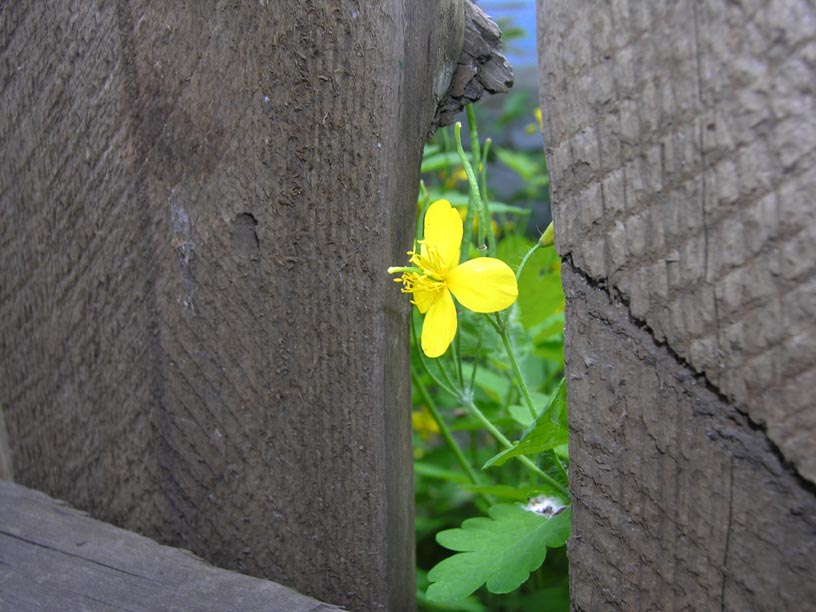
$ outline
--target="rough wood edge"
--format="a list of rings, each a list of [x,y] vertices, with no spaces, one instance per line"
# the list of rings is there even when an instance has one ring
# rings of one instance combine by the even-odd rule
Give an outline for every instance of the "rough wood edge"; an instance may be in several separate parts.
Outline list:
[[[327,612],[341,608],[325,604],[276,583],[217,568],[185,550],[161,545],[150,539],[91,518],[86,514],[40,492],[6,481],[0,481],[0,591],[0,609],[13,609],[17,612],[80,609],[90,612],[172,610],[222,611],[232,609],[248,612]]]
[[[497,24],[479,7],[471,0],[466,0],[464,4],[464,34],[461,52],[447,90],[438,103],[436,113],[429,133],[429,137],[439,128],[453,123],[456,115],[467,105],[478,101],[486,90],[489,94],[507,93],[513,85],[513,70],[506,58],[501,52],[501,31]]]

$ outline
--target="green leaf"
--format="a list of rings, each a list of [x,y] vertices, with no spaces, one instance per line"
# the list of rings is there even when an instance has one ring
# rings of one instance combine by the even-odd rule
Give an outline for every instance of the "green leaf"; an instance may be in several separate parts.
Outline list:
[[[476,387],[480,388],[493,402],[501,403],[502,399],[507,395],[510,384],[506,376],[499,375],[492,371],[485,368],[481,368],[476,372],[475,383]]]
[[[486,609],[476,596],[472,596],[465,599],[453,602],[433,602],[427,599],[425,592],[429,583],[427,577],[427,573],[417,566],[416,575],[416,588],[417,602],[419,609],[427,611],[466,612],[486,612]]]
[[[531,414],[529,408],[525,405],[514,404],[508,407],[511,416],[516,422],[526,428],[530,426],[535,419]],[[543,411],[551,403],[551,396],[548,394],[532,391],[530,395],[537,414]],[[528,375],[524,378],[529,382],[533,377]]]
[[[531,108],[535,106],[538,102],[531,99],[530,92],[525,90],[518,90],[513,94],[509,95],[505,100],[501,115],[496,122],[500,125],[505,125],[520,118],[524,118],[528,121],[532,121]],[[506,36],[504,28],[502,28],[502,41],[506,40]]]
[[[426,144],[423,149],[423,158],[427,157],[436,153],[441,150],[441,146],[437,144]]]
[[[564,328],[564,312],[558,312],[548,317],[529,331],[533,338],[533,342],[536,343],[542,342],[551,338],[555,335],[563,334]]]
[[[482,470],[494,465],[500,466],[512,457],[537,454],[567,443],[568,439],[568,433],[565,384],[562,380],[547,409],[542,412],[536,420],[535,424],[524,433],[520,441],[511,448],[496,455],[485,463]]]
[[[532,497],[545,491],[540,486],[524,487],[515,487],[507,485],[480,485],[466,484],[462,487],[471,492],[494,496],[501,499],[512,501],[525,502]]]
[[[455,152],[449,152],[445,153],[437,153],[423,158],[421,166],[421,173],[434,172],[446,168],[450,168],[459,166],[460,162],[458,154]],[[469,155],[467,159],[472,160],[472,159]]]
[[[521,316],[521,321],[525,329],[532,330],[546,321],[553,315],[564,311],[564,299],[560,274],[557,270],[557,264],[553,249],[538,249],[528,261],[519,279],[519,296],[517,301]]]
[[[553,339],[538,342],[538,343],[534,349],[533,354],[540,359],[558,364],[559,368],[563,368],[563,340],[559,337],[553,337]]]
[[[446,481],[462,483],[470,482],[464,473],[452,470],[448,470],[426,462],[414,462],[414,474],[422,476]]]
[[[519,40],[523,39],[528,35],[527,30],[521,27],[517,26],[509,26],[507,27],[502,27],[501,32],[502,39],[503,43],[505,43],[514,40]]]
[[[490,518],[483,517],[468,519],[463,523],[461,528],[443,531],[437,535],[437,540],[443,547],[460,552],[444,560],[431,569],[427,577],[432,583],[427,592],[429,600],[446,601],[463,599],[485,584],[491,593],[508,593],[519,587],[544,561],[548,547],[554,548],[563,546],[569,536],[571,512],[569,507],[553,517],[548,517],[526,510],[517,504],[498,504],[489,509]]]
[[[522,178],[528,181],[537,176],[546,175],[544,170],[539,162],[528,154],[514,151],[497,147],[495,150],[496,154],[502,162],[515,172]]]
[[[510,265],[516,269],[526,253],[530,250],[534,243],[523,235],[507,235],[498,242],[497,247],[497,257]]]
[[[432,202],[438,199],[447,199],[455,208],[460,208],[468,206],[469,196],[458,191],[452,190],[428,189],[429,197]],[[489,200],[489,206],[491,214],[514,214],[522,216],[527,216],[531,214],[530,210],[526,208],[515,206],[499,201]]]
[[[528,427],[532,423],[534,419],[527,407],[517,404],[513,404],[508,407],[511,416],[516,422],[524,427]]]

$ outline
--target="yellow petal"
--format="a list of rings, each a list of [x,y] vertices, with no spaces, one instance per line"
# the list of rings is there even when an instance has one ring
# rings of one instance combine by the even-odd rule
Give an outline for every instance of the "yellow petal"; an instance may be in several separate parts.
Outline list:
[[[511,268],[507,264],[500,260],[488,257],[483,257],[470,260],[458,266],[447,275],[447,286],[461,304],[472,311],[482,313],[490,313],[505,309],[514,303],[518,295],[518,289],[515,276]]]
[[[413,292],[413,301],[417,307],[421,314],[425,314],[430,308],[440,295],[440,290],[417,290]],[[446,289],[444,293],[447,293]]]
[[[454,337],[457,327],[456,309],[449,291],[443,289],[438,298],[430,307],[424,319],[421,337],[421,346],[423,351],[428,357],[435,358],[444,354]]]
[[[460,249],[463,233],[463,223],[457,210],[446,200],[442,199],[432,203],[427,210],[424,221],[424,241],[435,246],[439,254],[449,270],[458,264]],[[427,252],[424,247],[421,252]]]

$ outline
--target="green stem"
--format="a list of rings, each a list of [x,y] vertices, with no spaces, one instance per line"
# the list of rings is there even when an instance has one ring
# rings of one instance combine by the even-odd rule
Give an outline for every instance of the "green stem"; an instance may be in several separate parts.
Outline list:
[[[460,388],[464,388],[464,382],[462,370],[462,363],[460,349],[460,342],[461,334],[457,333],[451,346],[453,353],[453,358],[456,364],[456,371],[458,383]]]
[[[421,365],[425,371],[434,381],[438,387],[450,394],[453,398],[457,398],[461,395],[451,380],[444,368],[441,370],[447,382],[447,384],[439,379],[431,370],[427,362],[427,359],[422,351],[420,342],[416,332],[415,318],[412,312],[411,321],[411,332],[420,360]]]
[[[569,477],[563,463],[554,450],[546,451],[547,456],[553,464],[557,466],[563,478],[567,481],[569,481]]]
[[[442,418],[427,389],[416,373],[412,371],[412,380],[423,402],[427,407],[438,427],[442,438],[453,453],[457,461],[463,469],[471,482],[475,485],[480,484],[477,474],[452,435],[449,428]],[[487,502],[492,503],[489,497],[482,495]]]
[[[480,317],[477,324],[477,341],[475,351],[474,350],[473,367],[471,373],[470,380],[467,389],[472,390],[474,386],[476,374],[477,372],[482,339],[482,332],[483,322]]]
[[[470,246],[473,240],[473,224],[474,212],[476,209],[473,193],[469,193],[465,222],[464,220],[463,237],[460,251],[461,251],[460,259],[462,263],[469,258],[470,252]]]
[[[481,156],[476,119],[472,105],[467,105],[466,110],[471,138],[471,149],[476,170],[482,178],[482,186],[479,195],[479,246],[483,245],[487,237],[488,253],[491,257],[496,257],[496,242],[492,227],[486,188],[486,167],[487,155],[490,145],[490,139],[486,142],[485,155]],[[474,181],[471,185],[471,190],[473,190]]]
[[[483,167],[478,134],[477,124],[475,118],[475,114],[472,105],[468,104],[466,108],[471,144],[471,151],[473,159],[473,167],[477,175],[480,174]],[[477,213],[479,216],[479,227],[477,239],[479,248],[485,244],[485,233],[483,222],[481,199],[483,197],[484,191],[473,192],[471,184],[471,193],[477,193],[473,203],[479,206]]]
[[[538,414],[528,388],[520,370],[511,342],[504,323],[498,315],[494,327],[499,334],[502,340],[509,360],[519,387],[533,419],[537,418]]]
[[[477,128],[477,124],[475,118],[475,113],[471,104],[467,104],[465,109],[468,121],[471,140],[471,148],[473,155],[475,167],[479,168],[481,160],[481,152]]]
[[[517,281],[519,281],[524,268],[533,255],[539,248],[543,248],[539,243],[535,243],[525,255],[519,265],[516,272],[516,277]]]
[[[388,274],[398,274],[413,273],[422,275],[425,274],[425,270],[414,266],[404,266],[400,267],[396,266],[394,267],[390,267],[386,270]]]
[[[484,149],[482,153],[482,158],[486,162],[482,164],[480,173],[481,185],[482,191],[486,193],[486,175],[487,161],[490,149],[492,142],[492,138],[487,138],[485,142]]]
[[[473,166],[477,175],[481,174],[484,168],[485,164],[482,163],[482,159],[486,159],[481,156],[481,148],[479,143],[478,130],[473,107],[469,103],[466,107],[471,143],[471,150],[473,158]],[[476,192],[477,197],[473,203],[479,206],[478,212],[479,216],[478,246],[480,247],[485,244],[485,232],[483,222],[483,212],[482,199],[486,194],[483,183],[480,192]]]
[[[454,127],[455,142],[457,147],[457,151],[462,165],[468,178],[470,193],[470,201],[476,207],[476,211],[479,215],[480,233],[486,221],[484,209],[477,180],[472,166],[467,158],[462,145],[461,138],[461,122],[457,122]],[[465,223],[469,228],[472,223],[471,204],[469,203],[468,215]],[[465,243],[463,239],[462,255],[466,256],[467,250],[469,243]],[[465,233],[465,238],[470,233],[466,228]]]
[[[496,252],[496,246],[489,205],[486,177],[488,155],[492,140],[489,137],[485,142],[484,151],[482,157],[484,161],[481,165],[479,176],[480,186],[482,197],[482,204],[485,212],[484,213],[488,223],[487,227],[482,231],[480,231],[480,240],[483,245],[486,235],[488,244],[488,250],[494,257]]]
[[[470,410],[482,424],[505,449],[513,448],[513,444],[504,436],[482,412],[471,399],[466,404]],[[569,497],[569,492],[564,486],[538,467],[527,456],[522,456],[515,457],[529,469],[544,480],[568,499]]]
[[[495,322],[488,316],[487,318],[502,339],[509,360],[520,389],[534,421],[538,417],[538,413],[535,407],[530,393],[517,362],[509,336],[502,320],[497,312]],[[561,461],[553,451],[547,451],[545,454],[550,460],[559,470],[563,477],[568,480],[568,475]]]

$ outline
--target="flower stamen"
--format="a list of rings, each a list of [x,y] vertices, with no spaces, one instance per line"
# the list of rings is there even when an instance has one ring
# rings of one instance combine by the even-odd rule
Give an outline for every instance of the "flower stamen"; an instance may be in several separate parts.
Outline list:
[[[447,200],[437,200],[427,209],[424,224],[425,240],[419,241],[419,248],[408,252],[409,266],[388,268],[390,274],[402,274],[396,281],[402,283],[402,292],[412,294],[412,303],[425,315],[421,340],[422,350],[429,357],[439,357],[445,352],[455,335],[457,327],[457,314],[452,295],[465,307],[476,312],[496,312],[510,306],[518,295],[517,283],[513,271],[504,262],[490,257],[482,257],[459,264],[459,256],[463,230],[461,217]]]

